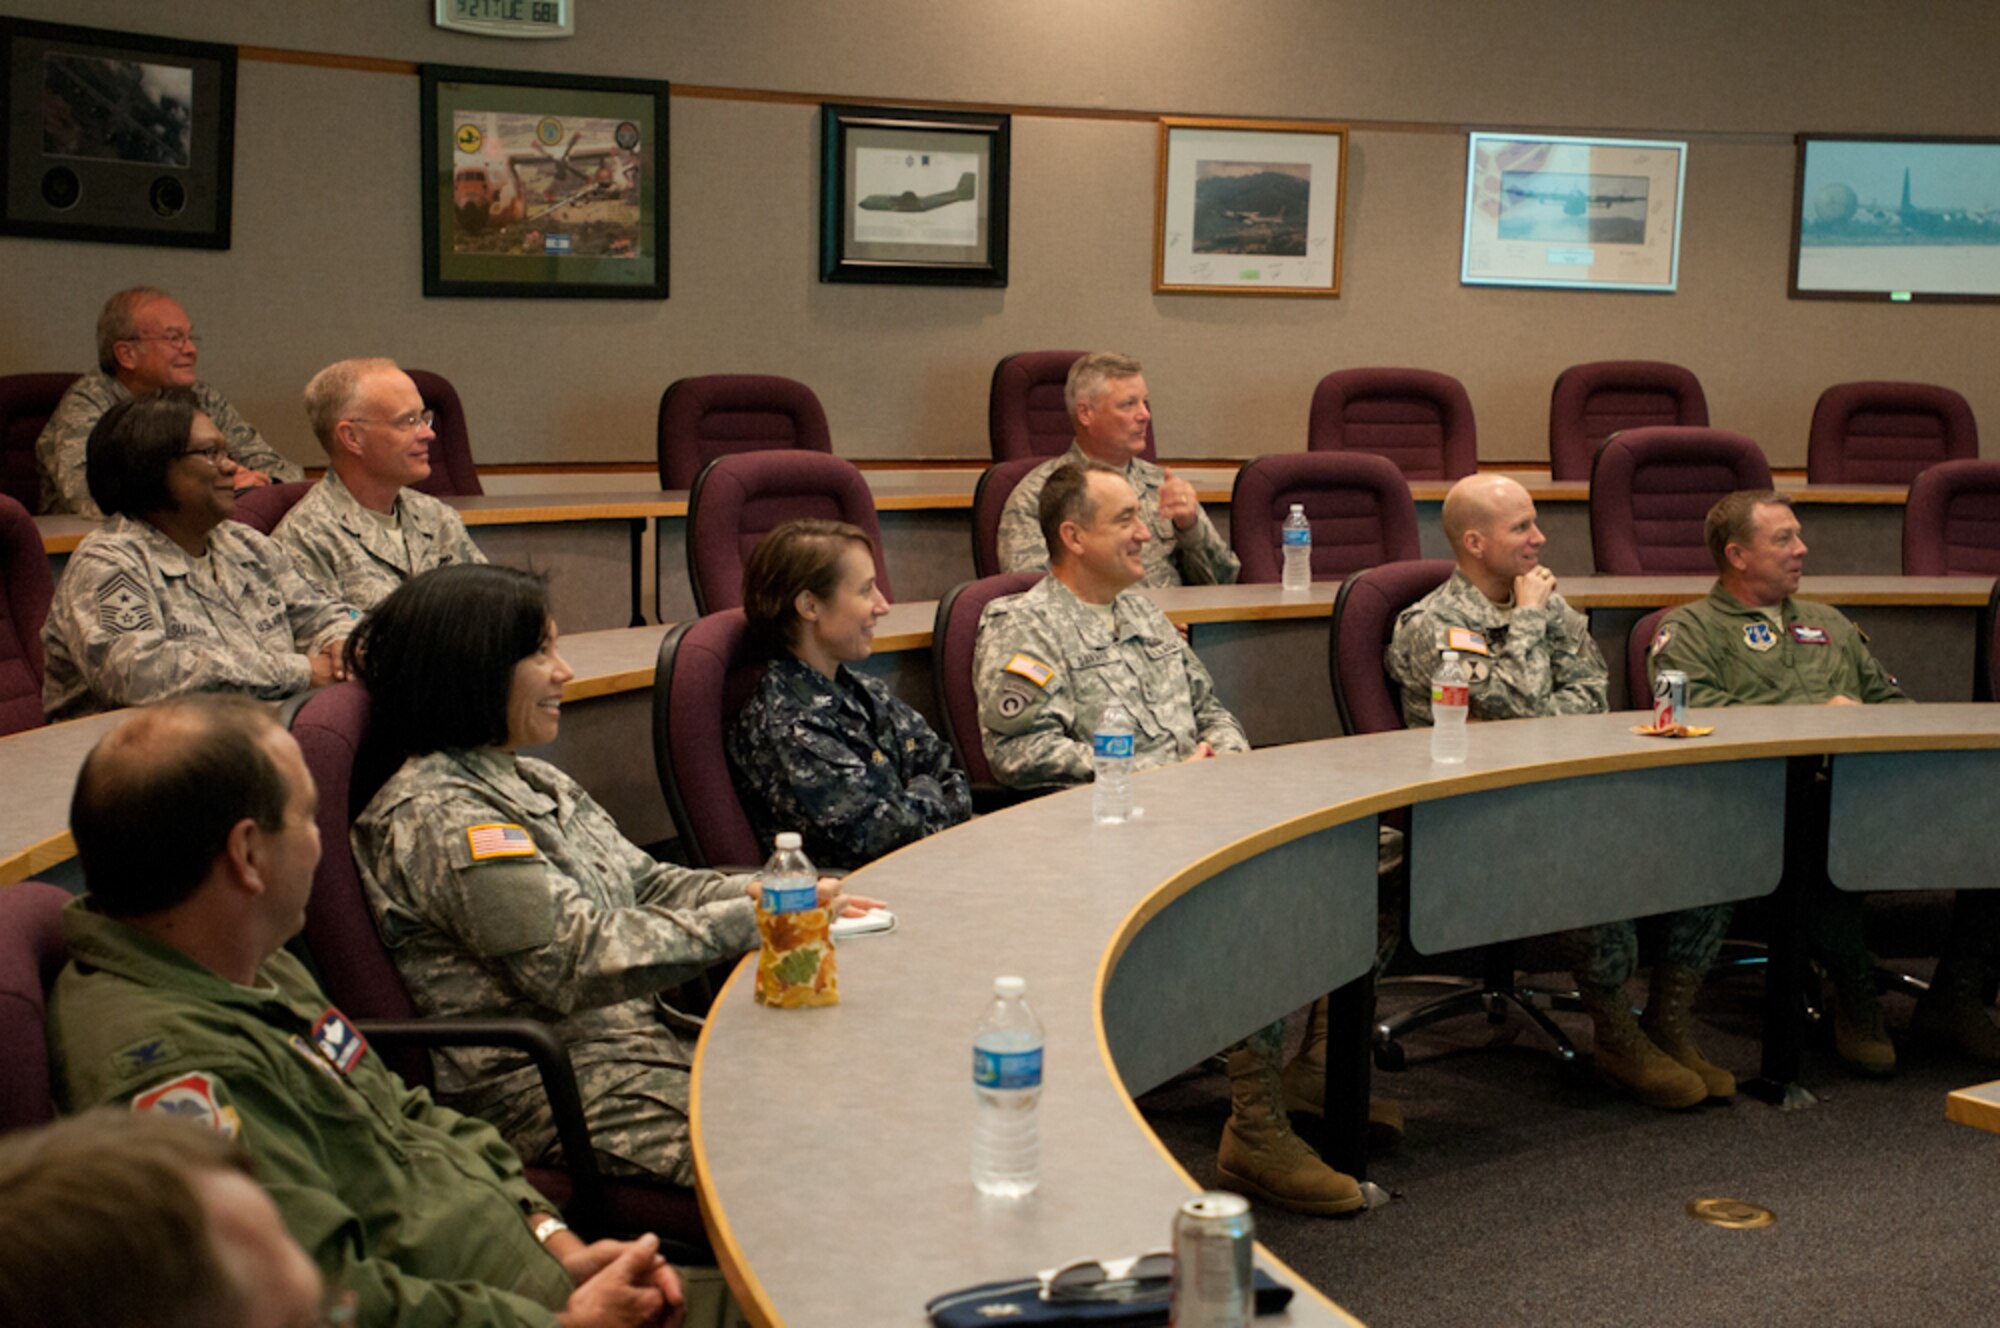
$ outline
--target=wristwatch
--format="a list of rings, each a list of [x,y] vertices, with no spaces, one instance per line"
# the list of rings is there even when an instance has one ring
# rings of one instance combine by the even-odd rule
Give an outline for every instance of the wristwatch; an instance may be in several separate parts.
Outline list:
[[[544,1245],[558,1232],[570,1230],[568,1224],[557,1216],[550,1214],[544,1216],[532,1226],[532,1232],[538,1242]]]

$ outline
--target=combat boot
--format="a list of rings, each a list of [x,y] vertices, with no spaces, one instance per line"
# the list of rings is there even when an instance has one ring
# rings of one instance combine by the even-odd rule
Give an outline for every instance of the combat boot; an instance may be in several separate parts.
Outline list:
[[[1896,1053],[1885,1026],[1871,959],[1865,954],[1826,962],[1834,990],[1835,1004],[1834,1034],[1836,1055],[1851,1068],[1866,1075],[1881,1077],[1895,1073]]]
[[[1284,1110],[1279,1067],[1249,1047],[1239,1045],[1227,1054],[1233,1106],[1218,1152],[1219,1186],[1302,1214],[1329,1215],[1353,1211],[1363,1207],[1363,1197],[1356,1180],[1327,1166],[1312,1148],[1292,1132]]]
[[[2000,1031],[1989,1014],[1981,993],[1983,977],[1979,963],[1948,954],[1939,964],[1928,990],[1919,1001],[1911,1025],[1911,1032],[1932,1042],[1945,1045],[1974,1060],[1985,1064],[2000,1064]]]
[[[1318,1117],[1324,1113],[1324,1100],[1329,998],[1323,996],[1311,1006],[1304,1039],[1298,1053],[1284,1068],[1282,1081],[1286,1111]],[[1390,1148],[1400,1143],[1405,1131],[1405,1119],[1402,1110],[1393,1102],[1371,1097],[1368,1107],[1368,1145],[1372,1148]]]
[[[1681,966],[1662,963],[1653,969],[1648,1004],[1639,1026],[1644,1034],[1657,1048],[1702,1079],[1710,1099],[1731,1099],[1737,1086],[1733,1074],[1707,1060],[1693,1040],[1691,1005],[1705,978],[1702,972]]]
[[[1594,1069],[1600,1078],[1620,1088],[1645,1105],[1679,1110],[1699,1104],[1708,1096],[1708,1088],[1701,1076],[1658,1048],[1641,1029],[1620,986],[1599,986],[1578,980],[1578,993],[1595,1026]]]

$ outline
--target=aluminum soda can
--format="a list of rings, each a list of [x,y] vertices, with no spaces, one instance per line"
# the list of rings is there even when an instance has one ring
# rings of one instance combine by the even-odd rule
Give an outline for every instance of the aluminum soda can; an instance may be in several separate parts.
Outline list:
[[[1685,672],[1678,670],[1660,670],[1654,682],[1654,726],[1662,729],[1686,722],[1688,677]]]
[[[1253,1256],[1254,1226],[1248,1201],[1235,1193],[1206,1192],[1184,1202],[1173,1220],[1173,1257],[1170,1328],[1250,1328],[1254,1311]]]

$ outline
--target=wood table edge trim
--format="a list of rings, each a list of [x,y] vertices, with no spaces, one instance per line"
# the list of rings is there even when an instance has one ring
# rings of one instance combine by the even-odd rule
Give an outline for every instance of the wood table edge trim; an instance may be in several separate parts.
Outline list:
[[[2000,1080],[1950,1092],[1946,1098],[1945,1113],[1948,1120],[1992,1133],[2000,1134],[2000,1101],[1991,1096],[1979,1096],[1981,1090],[2000,1093]]]
[[[706,1054],[716,1025],[714,1021],[705,1019],[690,1069],[689,1126],[694,1165],[696,1198],[709,1234],[711,1248],[728,1287],[746,1318],[757,1328],[782,1328],[783,1323],[738,1243],[721,1198],[712,1185],[702,1124],[703,1104],[699,1087]],[[747,971],[754,975],[758,954],[754,950],[740,959],[715,994],[717,1004]]]

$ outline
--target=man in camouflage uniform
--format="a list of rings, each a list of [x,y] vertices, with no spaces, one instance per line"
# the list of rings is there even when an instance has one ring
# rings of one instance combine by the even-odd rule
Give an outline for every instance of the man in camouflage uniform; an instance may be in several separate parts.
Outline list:
[[[987,605],[979,629],[974,670],[984,750],[999,781],[1022,788],[1074,785],[1092,778],[1091,739],[1101,711],[1116,699],[1133,719],[1135,770],[1249,750],[1242,727],[1218,701],[1208,671],[1157,605],[1130,590],[1144,575],[1143,551],[1154,537],[1133,487],[1116,468],[1092,462],[1056,468],[1040,494],[1040,521],[1051,556],[1049,575],[1024,594]],[[1233,1108],[1217,1156],[1221,1186],[1300,1212],[1320,1215],[1352,1211],[1365,1202],[1355,1180],[1327,1166],[1289,1127],[1280,1075],[1283,1023],[1279,1020],[1227,1051]]]
[[[414,382],[389,359],[350,359],[324,368],[306,385],[305,404],[310,424],[329,457],[328,475],[288,511],[273,534],[303,576],[325,593],[363,611],[371,609],[406,579],[440,565],[485,561],[455,510],[433,497],[410,487],[430,475],[431,416]]]
[[[568,1046],[600,1163],[613,1174],[653,1174],[686,1187],[694,1178],[688,1138],[689,1073],[700,1023],[666,1005],[660,994],[760,944],[749,878],[660,864],[626,839],[608,813],[556,767],[494,746],[413,756],[373,799],[352,828],[355,856],[382,934],[407,985],[425,1014],[525,1015],[547,1022]],[[532,1063],[519,1051],[469,1047],[436,1052],[440,1098],[495,1125],[524,1157],[553,1160],[559,1155],[554,1122]]]
[[[302,479],[302,467],[279,454],[214,387],[195,378],[199,343],[185,310],[162,290],[138,286],[113,294],[101,310],[97,325],[98,372],[83,375],[67,389],[36,441],[35,452],[42,479],[41,513],[101,516],[86,482],[86,444],[92,430],[103,413],[116,403],[170,387],[192,388],[202,412],[214,422],[237,466],[232,478],[237,488]]]
[[[1539,559],[1544,542],[1533,501],[1521,484],[1501,475],[1473,475],[1460,480],[1447,494],[1441,517],[1458,565],[1447,582],[1400,614],[1384,667],[1401,691],[1405,722],[1413,728],[1431,725],[1430,685],[1446,650],[1457,651],[1468,675],[1471,720],[1486,721],[1604,712],[1607,708],[1607,669],[1582,616],[1556,592],[1556,577]],[[1705,1059],[1692,1039],[1689,1007],[1715,957],[1731,916],[1730,905],[1686,909],[1666,916],[1666,950],[1654,971],[1644,1020],[1634,1019],[1624,988],[1637,966],[1637,927],[1629,919],[1581,929],[1564,935],[1580,994],[1594,1022],[1596,1071],[1648,1105],[1677,1108],[1734,1096],[1734,1076]]]
[[[895,849],[969,819],[972,813],[970,786],[946,745],[915,710],[891,696],[879,681],[841,665],[831,679],[789,651],[773,659],[758,690],[732,723],[726,742],[728,761],[755,831],[768,852],[778,832],[798,829],[809,857],[819,867],[858,868]]]
[[[1040,571],[1051,556],[1039,522],[1039,499],[1044,484],[1058,467],[1094,461],[1119,469],[1138,496],[1142,518],[1152,537],[1142,550],[1144,571],[1139,583],[1148,587],[1235,583],[1241,565],[1201,508],[1191,484],[1143,457],[1150,415],[1147,390],[1140,363],[1122,354],[1099,352],[1082,356],[1072,367],[1065,385],[1065,402],[1076,436],[1070,450],[1031,469],[1013,490],[1003,510],[998,539],[1000,565],[1006,571]]]
[[[520,1161],[489,1126],[440,1106],[402,1083],[284,945],[300,929],[320,850],[313,783],[297,745],[265,708],[240,698],[206,698],[140,710],[100,742],[81,770],[71,823],[89,893],[66,908],[62,923],[71,958],[50,999],[49,1034],[54,1092],[65,1113],[103,1104],[170,1114],[239,1141],[289,1230],[332,1286],[352,1297],[356,1322],[426,1328],[571,1324],[624,1328],[650,1322],[681,1295],[652,1238],[585,1247],[523,1176]]]
[[[1807,549],[1789,498],[1774,491],[1739,491],[1720,500],[1708,514],[1704,533],[1719,576],[1706,599],[1678,607],[1665,617],[1649,649],[1649,672],[1675,668],[1687,674],[1690,706],[1902,703],[1910,700],[1868,649],[1866,635],[1832,606],[1795,598]],[[2000,894],[1970,890],[1958,896],[1948,945],[1913,1021],[1912,1031],[1987,1063],[2000,1063],[2000,1033],[1987,1012],[1984,995],[1996,932],[2000,932]],[[1862,897],[1821,882],[1812,899],[1813,945],[1835,986],[1835,1046],[1842,1059],[1865,1073],[1884,1075],[1895,1070],[1895,1049],[1887,1033],[1862,926]]]
[[[226,519],[234,504],[233,464],[214,425],[196,409],[188,389],[171,389],[114,406],[104,419],[108,436],[91,462],[112,513],[106,526],[83,539],[64,570],[42,631],[46,663],[42,700],[51,722],[203,691],[230,690],[269,700],[285,698],[344,676],[343,645],[356,617],[345,605],[327,598],[300,577],[277,545],[248,527]],[[154,416],[165,433],[151,439],[173,449],[129,446],[128,428]]]

